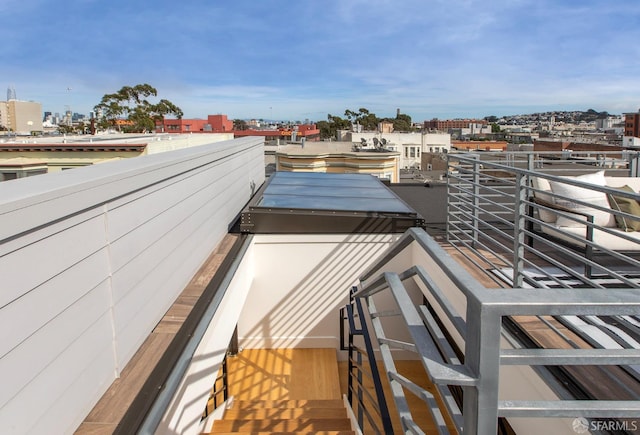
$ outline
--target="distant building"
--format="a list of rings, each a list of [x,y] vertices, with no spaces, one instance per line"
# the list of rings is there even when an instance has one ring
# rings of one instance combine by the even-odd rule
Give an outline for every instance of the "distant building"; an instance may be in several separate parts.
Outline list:
[[[0,101],[0,125],[1,125],[18,135],[30,135],[35,132],[43,132],[42,117],[43,117],[42,106],[39,102],[23,101],[13,99],[8,101]]]
[[[508,143],[505,141],[452,141],[451,147],[459,150],[474,151],[472,150],[483,151],[506,151]]]
[[[627,136],[639,138],[640,136],[640,111],[633,113],[625,113],[624,136]]]
[[[278,147],[276,154],[276,171],[297,172],[355,173],[370,174],[382,179],[386,179],[393,183],[399,182],[399,152],[395,151],[368,149],[357,150],[351,142],[307,142],[304,146],[295,144]]]
[[[392,122],[386,121],[381,121],[378,126],[378,131],[381,133],[391,133],[394,131],[394,127]]]
[[[258,136],[264,136],[267,141],[275,141],[280,140],[285,142],[288,141],[301,141],[303,138],[308,141],[315,141],[319,140],[320,131],[315,124],[302,124],[291,127],[283,127],[276,129],[258,129],[236,130],[233,131],[235,137]]]
[[[268,139],[274,140],[279,139],[285,141],[294,141],[302,139],[303,137],[309,140],[318,140],[320,132],[315,124],[308,124],[298,125],[291,128],[267,129],[258,129],[234,130],[233,121],[228,119],[226,115],[219,114],[217,115],[208,115],[207,119],[167,119],[156,121],[156,133],[233,133],[235,137],[258,136],[264,136]],[[256,122],[249,122],[248,125],[257,126],[260,122],[253,120]]]
[[[466,129],[479,130],[483,131],[488,126],[488,122],[484,120],[470,119],[464,119],[444,120],[432,119],[432,120],[424,122],[424,128],[427,129],[446,131],[450,129]]]
[[[595,120],[596,129],[602,131],[613,131],[619,134],[624,134],[624,118],[620,116],[609,116],[605,118],[600,118]]]
[[[5,181],[53,172],[57,172],[70,169],[124,159],[176,150],[233,139],[233,135],[229,133],[221,134],[185,135],[155,135],[151,134],[143,136],[124,134],[116,134],[90,141],[85,140],[77,141],[73,137],[37,138],[0,143],[0,181]]]
[[[208,115],[207,119],[164,119],[156,122],[156,132],[161,133],[188,133],[197,132],[218,133],[231,132],[233,129],[233,121],[227,119],[227,115],[217,114],[219,115]]]
[[[350,133],[345,135],[345,139],[354,143],[360,143],[364,140],[369,146],[373,147],[375,138],[380,144],[384,139],[384,149],[400,152],[400,168],[405,169],[422,169],[422,163],[421,154],[428,152],[435,153],[446,153],[450,151],[451,147],[451,135],[442,133],[389,133],[362,132],[360,133]]]

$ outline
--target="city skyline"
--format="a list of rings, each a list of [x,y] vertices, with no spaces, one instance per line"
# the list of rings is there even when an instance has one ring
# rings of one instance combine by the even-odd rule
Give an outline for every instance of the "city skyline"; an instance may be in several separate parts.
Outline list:
[[[146,9],[120,0],[106,3],[89,0],[76,0],[57,8],[41,0],[6,0],[0,7],[5,19],[0,34],[9,43],[4,47],[3,86],[15,88],[17,99],[41,102],[43,111],[88,113],[104,94],[116,92],[121,86],[148,83],[158,89],[159,98],[166,98],[182,108],[187,119],[225,112],[230,118],[297,119],[323,120],[329,113],[343,117],[344,110],[365,107],[381,117],[393,117],[398,109],[416,119],[497,116],[558,110],[594,110],[613,113],[636,112],[640,106],[640,87],[636,75],[640,62],[636,43],[640,36],[640,3],[630,0],[613,3],[601,1],[477,1],[473,0],[435,1],[312,1],[296,3],[277,0],[266,4],[244,1],[211,3],[197,0],[184,9],[163,0]]]

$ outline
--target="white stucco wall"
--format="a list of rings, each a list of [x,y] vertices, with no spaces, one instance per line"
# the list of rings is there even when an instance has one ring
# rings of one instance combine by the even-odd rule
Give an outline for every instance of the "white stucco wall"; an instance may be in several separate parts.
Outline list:
[[[0,384],[0,434],[72,433],[116,377],[213,249],[228,231],[228,227],[252,194],[264,181],[263,138],[246,138],[220,143],[0,183]]]
[[[247,302],[238,322],[238,334],[241,348],[306,347],[339,347],[339,308],[347,303],[350,286],[357,284],[358,275],[398,236],[389,234],[367,235],[255,235],[253,250],[255,268],[254,277]]]
[[[405,146],[417,146],[421,147],[421,154],[427,152],[435,152],[436,148],[440,152],[449,152],[451,149],[451,135],[444,133],[422,133],[418,132],[410,133],[390,133],[363,132],[359,133],[351,133],[352,142],[360,142],[363,137],[371,147],[373,144],[373,138],[382,139],[386,139],[388,145],[393,145],[393,149],[400,152],[399,168],[408,168],[416,166],[420,166],[421,160],[420,156],[407,156],[405,152]]]

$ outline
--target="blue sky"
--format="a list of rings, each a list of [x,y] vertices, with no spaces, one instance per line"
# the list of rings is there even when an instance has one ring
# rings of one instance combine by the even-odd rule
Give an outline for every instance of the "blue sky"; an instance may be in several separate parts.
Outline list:
[[[74,0],[55,2],[40,0],[1,0],[0,40],[4,41],[0,71],[0,99],[4,99],[7,86],[15,87],[18,99],[40,101],[45,111],[63,112],[68,105],[74,112],[87,113],[105,95],[128,85],[147,83],[158,89],[159,95],[181,107],[188,118],[200,118],[222,112],[231,118],[324,119],[330,114],[343,116],[344,110],[364,107],[381,117],[394,116],[397,108],[417,121],[434,118],[477,117],[555,110],[606,110],[615,115],[640,109],[640,0],[351,0],[192,0],[188,1]]]

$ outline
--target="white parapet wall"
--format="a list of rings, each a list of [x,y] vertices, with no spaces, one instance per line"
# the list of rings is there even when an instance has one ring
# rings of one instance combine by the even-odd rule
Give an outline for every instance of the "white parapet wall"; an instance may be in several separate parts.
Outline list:
[[[263,137],[249,137],[170,152],[0,183],[0,386],[0,433],[72,433],[124,367],[219,241],[255,191],[264,181]]]

